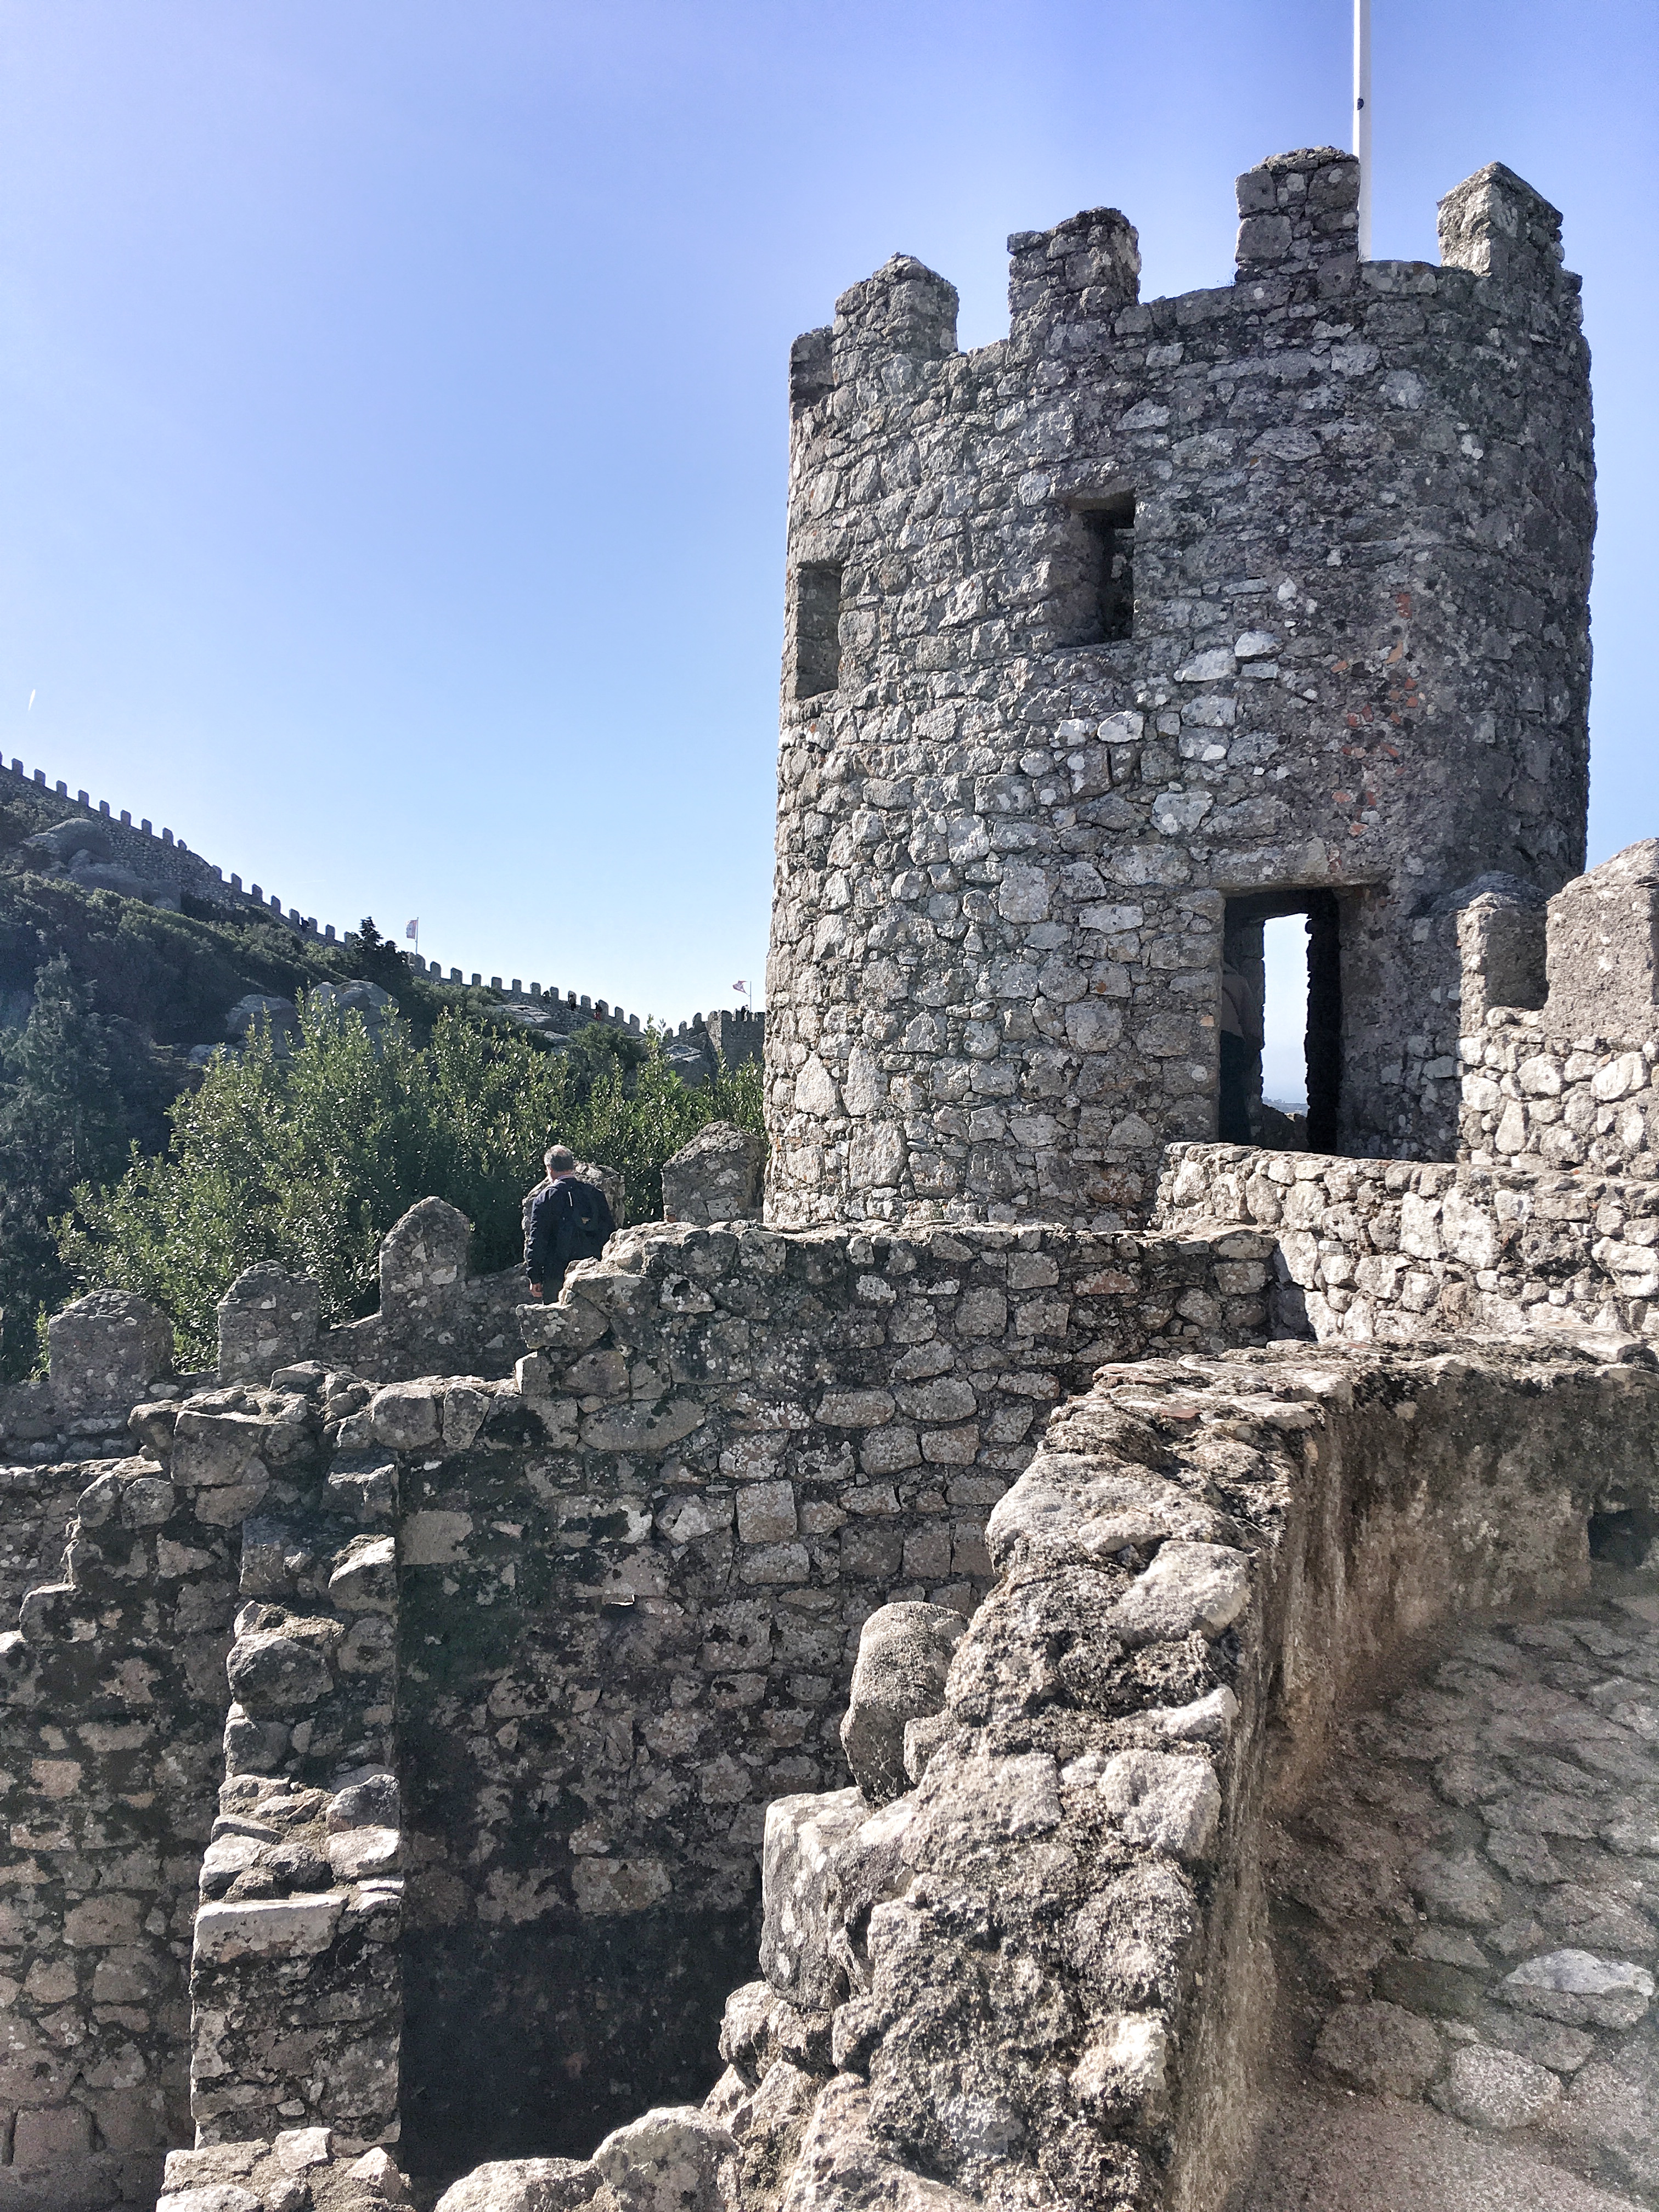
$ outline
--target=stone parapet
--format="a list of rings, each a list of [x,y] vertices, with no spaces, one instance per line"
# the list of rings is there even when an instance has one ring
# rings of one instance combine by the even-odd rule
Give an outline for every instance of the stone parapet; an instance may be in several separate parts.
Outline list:
[[[1455,1356],[1279,1346],[1267,1352],[1108,1369],[1052,1423],[1041,1454],[993,1515],[988,1535],[1000,1577],[957,1647],[941,1711],[907,1731],[909,1793],[861,1817],[855,1790],[778,1807],[779,1849],[769,1848],[766,1927],[774,2033],[803,1986],[828,2020],[831,2057],[808,2087],[793,2192],[855,2160],[888,2203],[943,2185],[941,2203],[1218,2208],[1248,2165],[1261,2106],[1273,1990],[1265,1949],[1261,1838],[1268,1811],[1293,1798],[1346,1697],[1414,1636],[1482,1611],[1572,1601],[1588,1588],[1587,1522],[1607,1506],[1659,1503],[1650,1447],[1659,1376],[1566,1355],[1462,1351]],[[742,2143],[751,2130],[780,2136],[775,2075],[752,2089],[739,2073],[709,2098]],[[804,1856],[781,1846],[817,1815],[817,1840]]]
[[[128,1410],[137,1399],[175,1395],[192,1379],[174,1374],[172,1328],[164,1314],[149,1301],[128,1291],[101,1288],[67,1304],[48,1322],[49,1372],[0,1392],[0,1450],[35,1463],[74,1463],[125,1456],[130,1449]]]
[[[1401,1343],[1475,1329],[1501,1334],[1587,1329],[1659,1341],[1659,1182],[1550,1171],[1523,1164],[1489,1169],[1343,1159],[1228,1146],[1171,1146],[1160,1192],[1158,1218],[1164,1227],[1200,1236],[1235,1222],[1265,1231],[1275,1238],[1275,1326],[1285,1334]]]
[[[887,1723],[902,1726],[903,1780],[775,1799],[766,1814],[761,1971],[728,1998],[719,2045],[728,2069],[700,2105],[650,2112],[580,2162],[503,2160],[454,2184],[441,2212],[502,2203],[605,2204],[618,2172],[674,2172],[682,2203],[696,2209],[884,2203],[961,2212],[981,2204],[1217,2212],[1247,2171],[1268,2094],[1273,2002],[1262,1843],[1271,1817],[1293,1807],[1352,1697],[1428,1632],[1486,1613],[1583,1603],[1589,1582],[1589,1528],[1659,1505],[1650,1444],[1659,1376],[1567,1350],[1461,1348],[1454,1354],[1286,1346],[1109,1367],[1055,1415],[1036,1460],[993,1511],[987,1533],[996,1581],[957,1643],[947,1675],[915,1655],[883,1675]],[[1621,1776],[1644,1747],[1639,1686],[1626,1680],[1593,1716],[1595,1771]],[[1624,2027],[1645,2009],[1652,1977],[1627,1966],[1593,1984],[1618,1992],[1607,2024]],[[1421,1759],[1422,1698],[1384,1740],[1390,1752]],[[1559,1952],[1509,1977],[1548,1990]],[[1512,1729],[1517,1652],[1493,1692]],[[1511,1948],[1541,1953],[1551,1939],[1515,1922]],[[881,1644],[896,1623],[878,1613],[865,1642]],[[1463,1804],[1462,1762],[1442,1794]]]
[[[1489,1011],[1483,1030],[1462,1040],[1461,1155],[1478,1167],[1534,1164],[1558,1170],[1590,1169],[1607,1176],[1659,1178],[1659,1036],[1561,1036],[1550,1032],[1546,1013],[1501,1007]]]

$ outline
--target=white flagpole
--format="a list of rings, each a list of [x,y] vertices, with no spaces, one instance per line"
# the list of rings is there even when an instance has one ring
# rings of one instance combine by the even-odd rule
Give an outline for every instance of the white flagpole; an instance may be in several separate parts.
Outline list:
[[[1354,0],[1353,68],[1353,149],[1360,166],[1358,231],[1358,255],[1362,261],[1371,258],[1371,173],[1372,131],[1370,0]]]

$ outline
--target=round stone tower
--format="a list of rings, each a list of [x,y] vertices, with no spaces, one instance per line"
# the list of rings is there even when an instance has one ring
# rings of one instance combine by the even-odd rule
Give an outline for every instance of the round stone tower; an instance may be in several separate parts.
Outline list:
[[[1588,586],[1594,506],[1587,357],[1554,210],[1501,165],[1480,172],[1441,204],[1441,265],[1355,259],[1356,163],[1325,148],[1275,157],[1240,179],[1237,276],[1229,287],[1141,305],[1135,231],[1113,210],[1012,239],[1010,337],[971,355],[956,349],[954,289],[902,255],[840,298],[835,322],[793,348],[787,622],[767,1052],[772,1220],[787,1226],[864,1218],[1046,1218],[1110,1229],[1143,1218],[1164,1142],[1215,1135],[1223,961],[1249,972],[1270,915],[1305,915],[1310,942],[1310,1139],[1316,1150],[1450,1158],[1456,1139],[1457,908],[1495,875],[1549,893],[1582,867],[1587,781]]]

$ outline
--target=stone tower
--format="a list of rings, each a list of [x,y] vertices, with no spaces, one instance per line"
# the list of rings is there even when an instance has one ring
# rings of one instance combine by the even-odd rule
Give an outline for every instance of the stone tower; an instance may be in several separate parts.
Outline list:
[[[1323,148],[1273,157],[1240,179],[1237,274],[1229,287],[1140,304],[1136,232],[1109,209],[1011,239],[1010,336],[972,354],[957,350],[954,288],[904,255],[842,295],[834,324],[795,343],[776,881],[766,1039],[773,1219],[785,1227],[849,1219],[1039,1218],[1110,1229],[1143,1216],[1165,1141],[1214,1136],[1221,966],[1258,961],[1265,917],[1304,913],[1310,940],[1310,1139],[1317,1150],[1449,1158],[1456,1141],[1457,908],[1498,876],[1523,900],[1552,892],[1583,865],[1593,478],[1587,355],[1555,210],[1501,164],[1473,176],[1440,204],[1441,264],[1356,259],[1357,163]]]

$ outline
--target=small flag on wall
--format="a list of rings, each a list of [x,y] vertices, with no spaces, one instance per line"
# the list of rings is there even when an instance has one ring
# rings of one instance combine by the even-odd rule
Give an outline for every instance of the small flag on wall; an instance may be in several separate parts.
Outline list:
[[[412,940],[418,940],[418,918],[410,920],[406,924],[405,930],[406,938]]]
[[[747,996],[750,995],[750,987],[748,981],[738,981],[731,987],[735,993],[741,995]]]

